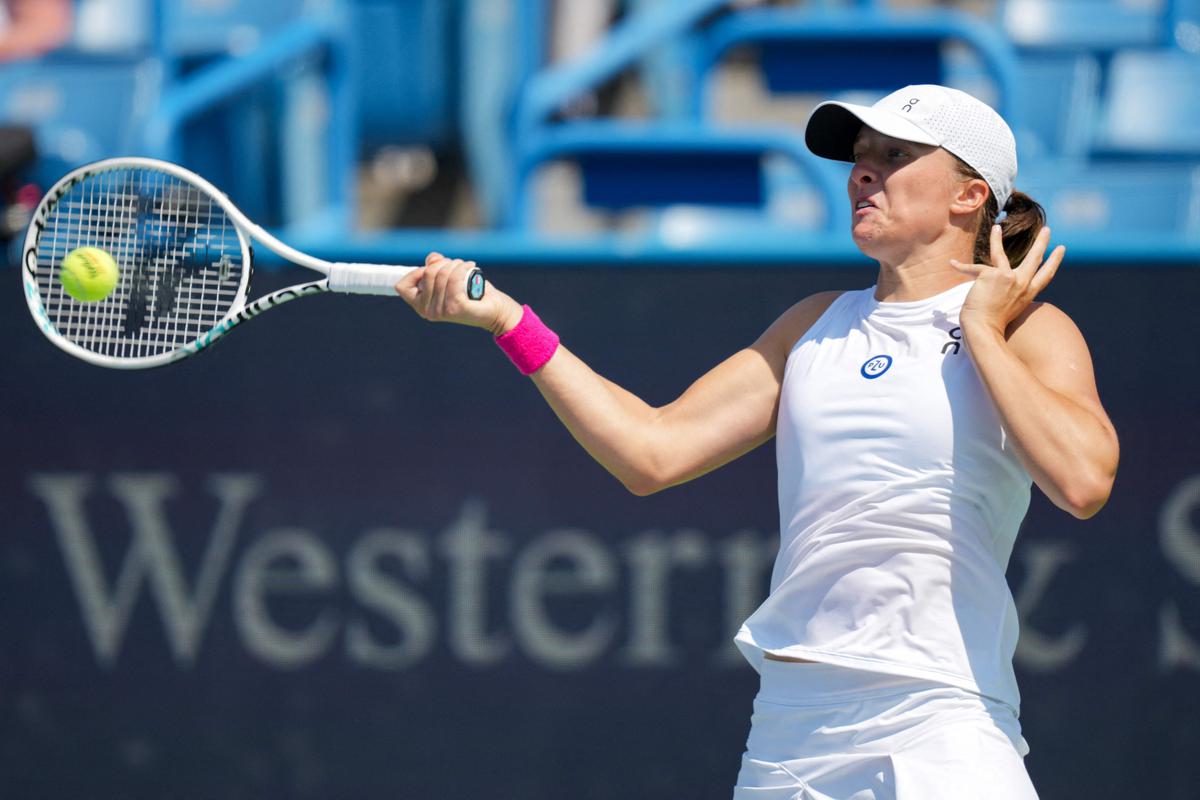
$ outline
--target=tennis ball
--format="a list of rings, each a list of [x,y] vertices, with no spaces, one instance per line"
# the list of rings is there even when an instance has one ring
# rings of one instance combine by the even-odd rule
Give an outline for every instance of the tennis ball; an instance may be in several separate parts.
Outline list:
[[[62,261],[60,271],[60,280],[66,292],[76,299],[85,302],[97,302],[109,296],[116,286],[119,274],[118,266],[110,254],[104,250],[96,247],[80,247],[68,253]]]

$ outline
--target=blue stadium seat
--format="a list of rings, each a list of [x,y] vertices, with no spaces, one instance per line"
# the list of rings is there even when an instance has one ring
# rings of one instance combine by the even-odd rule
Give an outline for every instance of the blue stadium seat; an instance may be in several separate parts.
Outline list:
[[[225,190],[244,211],[262,225],[274,225],[339,219],[344,226],[357,139],[354,133],[357,119],[349,75],[346,35],[340,19],[324,15],[299,17],[266,37],[259,45],[239,58],[213,56],[183,75],[173,74],[142,133],[141,151],[195,168]]]
[[[1200,158],[1200,55],[1175,51],[1149,51],[1145,52],[1123,52],[1115,55],[1110,68],[1110,80],[1104,103],[1101,140],[1096,150],[1099,155],[1137,155],[1153,158],[1173,157]]]
[[[1015,45],[1024,49],[1112,51],[1124,48],[1161,46],[1167,42],[1167,17],[1170,0],[1149,0],[1145,2],[1129,2],[1125,0],[1006,0],[998,6],[1001,26]]]
[[[387,144],[446,144],[455,137],[455,99],[460,49],[455,44],[456,35],[454,5],[443,0],[353,0],[350,6],[350,32],[355,50],[361,55],[362,72],[358,81],[360,125],[363,148],[368,150]]]
[[[1117,163],[1085,164],[1075,162],[1066,164],[1043,164],[1021,172],[1016,186],[1046,207],[1048,222],[1057,237],[1086,236],[1091,243],[1107,237],[1146,241],[1158,237],[1200,239],[1200,161],[1183,166],[1141,163]]]
[[[551,162],[570,161],[578,166],[582,179],[583,203],[592,208],[611,210],[697,206],[736,210],[729,216],[710,215],[707,219],[763,222],[773,203],[772,190],[779,187],[795,193],[798,171],[807,176],[812,205],[821,207],[809,215],[814,227],[827,228],[840,221],[839,208],[829,209],[829,199],[839,193],[841,181],[826,163],[808,153],[796,138],[773,132],[749,131],[718,131],[702,125],[682,123],[642,123],[594,122],[569,124],[546,129],[525,145],[518,169],[514,206],[518,211],[514,227],[529,229],[535,226],[533,180],[538,169]]]
[[[277,224],[286,218],[284,196],[279,187],[279,180],[302,165],[283,165],[290,150],[280,147],[280,130],[288,130],[291,121],[287,120],[289,83],[299,79],[295,70],[286,79],[239,93],[234,101],[214,106],[194,118],[180,131],[179,154],[175,157],[221,186],[247,214],[263,224]],[[231,56],[242,56],[258,49],[291,22],[302,16],[309,4],[302,0],[176,0],[158,3],[160,19],[159,48],[168,78],[168,93],[211,64]]]
[[[1091,145],[1099,101],[1101,66],[1096,56],[1084,53],[1027,52],[1019,60],[1018,72],[1022,90],[1018,97],[1018,122],[1013,125],[1021,160],[1086,158]],[[989,82],[975,58],[961,51],[947,60],[947,84],[967,91],[986,101],[992,100],[987,93]]]
[[[136,152],[139,124],[144,120],[159,92],[159,73],[152,61],[55,57],[39,61],[11,63],[0,68],[0,117],[8,122],[25,124],[33,128],[40,157],[32,178],[43,185],[51,184],[70,169],[93,160]]]
[[[1200,0],[1170,0],[1170,9],[1168,17],[1168,29],[1174,46],[1187,52],[1200,53]]]
[[[155,0],[77,0],[74,18],[74,29],[70,45],[80,51],[95,54],[126,55],[152,52],[155,47]]]
[[[900,14],[866,9],[817,11],[767,8],[733,14],[712,25],[696,65],[698,73],[707,77],[730,51],[748,47],[757,50],[765,86],[771,93],[816,93],[824,96],[843,91],[874,92],[879,97],[907,83],[946,83],[948,46],[957,42],[971,49],[996,87],[998,110],[1011,120],[1016,112],[1015,101],[1018,93],[1017,66],[1015,55],[1001,37],[965,14],[938,10]],[[710,92],[704,85],[693,109],[699,118],[713,119]]]
[[[1099,101],[1101,70],[1099,61],[1090,54],[1030,54],[1021,58],[1019,68],[1023,85],[1021,127],[1016,131],[1021,158],[1086,158],[1091,144]]]
[[[515,179],[512,154],[517,153],[567,108],[646,59],[669,50],[728,4],[726,0],[671,0],[667,2],[638,3],[590,52],[545,67],[542,31],[545,13],[534,13],[545,0],[516,0],[507,13],[497,13],[497,5],[489,0],[466,0],[464,70],[472,79],[463,82],[462,109],[464,140],[485,218],[509,224],[517,212],[509,203],[519,194],[514,191]]]
[[[174,0],[160,3],[162,51],[167,57],[183,59],[244,52],[256,46],[263,38],[299,16],[305,10],[305,0],[223,0],[219,2],[206,2],[202,0]]]

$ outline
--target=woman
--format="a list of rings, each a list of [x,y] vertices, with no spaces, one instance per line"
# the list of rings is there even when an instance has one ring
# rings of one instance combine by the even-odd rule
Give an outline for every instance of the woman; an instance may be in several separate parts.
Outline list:
[[[1028,752],[1017,721],[1019,698],[1012,668],[1018,619],[1003,573],[1034,481],[1057,506],[1082,519],[1094,515],[1109,497],[1119,455],[1116,434],[1098,399],[1089,352],[1076,326],[1060,309],[1033,300],[1052,278],[1065,253],[1061,245],[1045,257],[1050,234],[1038,204],[1012,189],[1017,167],[1013,133],[993,109],[957,89],[925,85],[905,87],[870,107],[823,102],[809,119],[805,141],[817,155],[853,162],[847,186],[854,242],[880,265],[876,285],[865,290],[817,293],[792,306],[751,346],[722,362],[666,407],[654,408],[588,369],[527,309],[493,288],[481,303],[464,302],[460,289],[472,264],[433,255],[396,288],[422,317],[488,327],[587,451],[636,494],[648,494],[702,475],[776,436],[782,542],[767,598],[735,637],[762,680],[734,798],[930,799],[1036,798],[1021,758]]]

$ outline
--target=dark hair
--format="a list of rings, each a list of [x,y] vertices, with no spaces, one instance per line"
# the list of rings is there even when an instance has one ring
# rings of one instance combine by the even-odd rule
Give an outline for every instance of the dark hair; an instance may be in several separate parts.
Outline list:
[[[1006,215],[1001,222],[1003,248],[1006,256],[1012,266],[1018,265],[1029,251],[1046,220],[1045,213],[1041,205],[1024,193],[1013,190],[1004,207]],[[989,196],[981,212],[975,240],[973,256],[975,263],[991,263],[990,231],[999,215],[998,203],[989,186]],[[956,156],[959,176],[965,179],[983,178],[978,172]]]

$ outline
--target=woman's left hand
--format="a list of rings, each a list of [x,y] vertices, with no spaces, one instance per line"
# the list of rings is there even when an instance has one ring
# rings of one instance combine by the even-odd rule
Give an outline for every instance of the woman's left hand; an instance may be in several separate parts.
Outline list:
[[[1043,263],[1043,257],[1050,238],[1050,228],[1043,227],[1020,265],[1012,269],[1004,251],[1000,225],[994,225],[991,231],[990,242],[992,264],[967,264],[951,259],[951,265],[962,272],[974,275],[976,279],[965,300],[960,313],[960,322],[965,336],[969,328],[984,326],[992,328],[1003,336],[1009,324],[1022,313],[1051,280],[1064,257],[1065,247],[1061,245],[1055,248]]]

